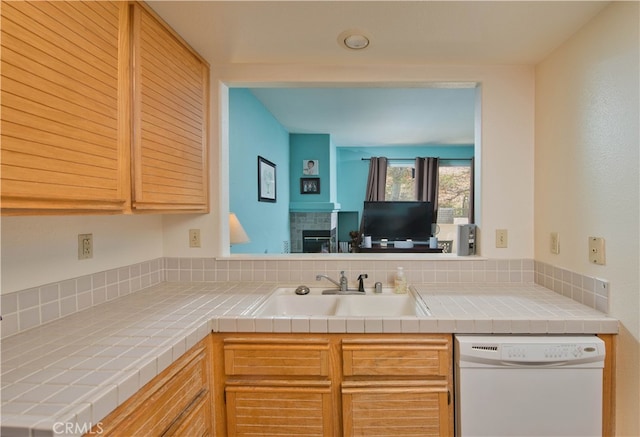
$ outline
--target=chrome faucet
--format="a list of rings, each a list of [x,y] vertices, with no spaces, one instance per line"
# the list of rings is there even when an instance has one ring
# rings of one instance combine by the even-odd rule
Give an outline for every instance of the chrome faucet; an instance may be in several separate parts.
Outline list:
[[[341,292],[345,292],[348,291],[348,280],[343,271],[340,272],[340,277],[339,282],[335,280],[324,274],[320,274],[316,275],[316,281],[319,281],[324,278],[336,285],[340,290]]]

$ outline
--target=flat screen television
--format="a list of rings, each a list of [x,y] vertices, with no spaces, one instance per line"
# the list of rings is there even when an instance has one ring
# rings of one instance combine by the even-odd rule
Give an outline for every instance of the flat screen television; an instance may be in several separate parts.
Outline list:
[[[382,238],[391,241],[412,239],[414,243],[427,243],[432,233],[433,211],[433,202],[411,201],[365,201],[363,212],[363,231],[365,236],[371,236],[373,242],[379,242]]]

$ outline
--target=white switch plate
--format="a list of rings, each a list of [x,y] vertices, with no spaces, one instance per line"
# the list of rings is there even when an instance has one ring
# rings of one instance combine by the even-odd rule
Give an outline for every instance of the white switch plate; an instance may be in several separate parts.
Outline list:
[[[496,232],[496,248],[507,248],[508,246],[508,233],[506,229],[497,229]]]
[[[591,264],[605,265],[606,260],[605,257],[605,242],[604,238],[598,237],[589,237],[589,260]]]
[[[201,247],[200,234],[200,229],[190,229],[189,232],[189,247],[193,248],[197,248]]]
[[[550,250],[552,254],[559,254],[560,250],[559,239],[559,234],[556,232],[551,232],[550,237]]]

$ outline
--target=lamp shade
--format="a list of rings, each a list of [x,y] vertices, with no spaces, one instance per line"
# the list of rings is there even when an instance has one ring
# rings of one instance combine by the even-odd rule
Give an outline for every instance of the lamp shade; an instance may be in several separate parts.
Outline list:
[[[237,217],[234,213],[229,213],[229,224],[230,240],[230,244],[239,244],[251,242],[249,238],[242,226]]]

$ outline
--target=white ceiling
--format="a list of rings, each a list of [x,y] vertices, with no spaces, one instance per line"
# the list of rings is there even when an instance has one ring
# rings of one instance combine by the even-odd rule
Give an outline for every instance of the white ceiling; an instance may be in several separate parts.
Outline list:
[[[204,57],[213,65],[232,63],[295,63],[340,65],[385,64],[537,64],[603,9],[608,2],[585,1],[396,1],[148,1],[149,5]],[[417,144],[469,144],[473,142],[473,89],[413,88],[409,89],[354,88],[344,89],[257,88],[252,91],[290,133],[330,133],[335,145]],[[339,44],[339,34],[354,29],[370,37],[371,45],[363,51],[349,51]]]
[[[284,126],[291,133],[330,133],[332,141],[336,146],[371,146],[428,144],[449,145],[474,143],[474,128],[475,88],[457,89],[423,88],[289,88],[285,89],[271,88],[252,89],[255,95]]]

